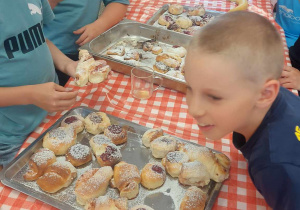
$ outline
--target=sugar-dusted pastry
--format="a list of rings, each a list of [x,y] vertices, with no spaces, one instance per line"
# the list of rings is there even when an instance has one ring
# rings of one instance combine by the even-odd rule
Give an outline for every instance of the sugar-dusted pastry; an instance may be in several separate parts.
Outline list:
[[[152,53],[156,55],[157,55],[163,52],[163,51],[162,47],[158,46],[154,46],[152,49]]]
[[[144,146],[149,147],[150,147],[150,143],[155,139],[161,136],[163,136],[163,130],[160,128],[152,128],[154,129],[150,129],[145,132],[142,137],[142,142]]]
[[[70,147],[76,143],[77,134],[74,128],[69,126],[67,127],[59,127],[54,129],[50,131],[44,136],[43,141],[43,147],[52,150],[55,154],[56,155],[64,155]]]
[[[62,120],[61,125],[62,127],[71,126],[75,129],[78,134],[79,132],[83,131],[84,127],[84,118],[79,115],[71,115],[69,116],[68,116]]]
[[[207,197],[206,193],[204,192],[200,189],[197,187],[193,186],[188,188],[181,202],[180,209],[181,210],[204,210]]]
[[[102,144],[111,144],[112,142],[108,137],[103,134],[99,134],[94,136],[90,139],[89,143],[91,147],[94,154],[96,154],[96,151],[99,151]]]
[[[182,165],[183,163],[187,163],[189,160],[189,159],[188,155],[183,152],[179,151],[175,151],[173,152],[169,152],[166,157],[163,158],[162,161],[163,166],[165,166],[167,172],[173,177],[178,177],[181,171]]]
[[[61,162],[56,162],[50,165],[46,170],[43,176],[39,177],[37,181],[37,183],[42,190],[49,193],[54,193],[61,189],[65,187],[68,187],[71,183],[76,177],[77,175],[77,171],[75,167],[69,162],[65,161],[59,161]]]
[[[139,184],[141,180],[140,174],[138,169],[137,166],[133,165],[134,164],[129,164],[123,161],[122,161],[114,166],[114,181],[115,185],[118,189],[120,192],[120,197],[125,197],[128,199],[132,199],[136,197],[138,195],[139,191]]]
[[[205,147],[197,147],[190,144],[187,144],[181,143],[177,145],[177,150],[185,152],[189,157],[190,161],[198,161],[205,165],[207,170],[210,174],[210,178],[217,182],[221,182],[228,178],[229,176],[229,169],[230,167],[228,161],[225,166],[223,165],[225,161],[224,159],[222,163],[222,165],[214,153],[209,149]]]
[[[161,62],[168,66],[172,68],[176,68],[180,66],[182,61],[182,60],[179,55],[171,54],[170,54],[165,53],[161,54],[156,57],[156,61],[159,62]]]
[[[129,50],[129,51],[125,53],[124,58],[124,60],[134,60],[139,61],[140,59],[140,53],[138,51],[134,50]]]
[[[170,76],[173,77],[183,80],[186,80],[184,78],[184,74],[180,71],[182,70],[171,70],[165,73],[165,74]]]
[[[193,23],[192,22],[188,17],[180,16],[182,17],[177,18],[175,22],[176,22],[177,25],[183,29],[186,29],[192,26]]]
[[[190,16],[189,18],[191,19],[193,27],[194,26],[204,26],[203,22],[203,18],[200,16]]]
[[[94,152],[97,160],[101,167],[106,166],[113,166],[121,161],[122,157],[122,155],[119,149],[115,144],[111,143],[105,143],[103,144],[102,144],[98,147],[94,148]]]
[[[178,178],[179,182],[184,185],[200,186],[202,187],[207,185],[210,181],[210,175],[207,170],[206,167],[206,166],[198,161],[193,161],[195,162],[190,162],[184,163],[182,164],[182,168]]]
[[[85,61],[91,58],[92,58],[94,57],[90,54],[89,54],[88,50],[82,49],[80,50],[79,51],[79,60]]]
[[[198,5],[193,7],[189,7],[187,10],[187,14],[190,16],[203,16],[205,13],[205,9],[203,5],[204,4],[200,4]]]
[[[144,41],[142,44],[142,49],[145,51],[152,51],[152,49],[154,45],[153,46],[154,41],[152,40],[146,40],[148,41]]]
[[[161,25],[166,26],[168,27],[169,25],[174,23],[174,22],[173,18],[169,15],[164,15],[164,14],[160,16],[158,20],[158,23]]]
[[[176,23],[175,22],[171,24],[166,28],[169,30],[176,31],[177,32],[181,32],[182,30],[180,26]]]
[[[106,114],[102,112],[93,112],[89,114],[84,120],[86,131],[90,133],[95,135],[101,133],[103,133],[106,128],[110,125],[110,120]]]
[[[141,172],[141,183],[145,188],[150,189],[155,189],[162,186],[164,183],[166,179],[166,174],[164,166],[160,163],[149,163],[145,165]]]
[[[154,209],[146,205],[137,205],[133,207],[129,210],[154,210]]]
[[[69,161],[74,167],[80,166],[91,161],[92,159],[92,153],[90,147],[80,144],[75,144],[69,148],[65,156],[67,161]]]
[[[94,62],[95,62],[94,58],[90,55],[88,54],[84,55],[86,54],[82,55],[80,59],[76,68],[75,79],[75,83],[79,86],[83,86],[87,84],[89,76],[89,72],[91,72],[95,67]]]
[[[168,9],[169,13],[173,14],[174,15],[178,15],[183,13],[183,9],[184,9],[182,5],[178,4],[171,4]]]
[[[113,47],[109,49],[108,48],[107,55],[114,55],[123,56],[125,53],[125,47],[120,45],[118,45]]]
[[[162,136],[155,139],[155,140],[151,142],[150,146],[151,152],[152,150],[152,155],[156,158],[163,158],[170,152],[175,151],[177,142],[173,137],[169,136]]]
[[[98,168],[94,168],[90,169],[80,176],[75,185],[75,189],[74,189],[76,197],[76,200],[79,204],[84,205],[90,200],[99,196],[105,195],[109,182],[113,175],[113,171],[111,167],[110,166],[106,166],[104,167]]]
[[[96,60],[94,64],[95,66],[94,70],[91,71],[89,75],[89,82],[94,83],[99,83],[103,81],[107,78],[108,74],[111,70],[110,66],[105,64],[107,63],[103,60]]]
[[[107,196],[101,196],[97,198],[95,198],[89,201],[85,206],[85,210],[127,210],[128,208],[127,200],[128,199],[124,198],[113,199],[106,195]]]
[[[165,53],[172,54],[174,54],[182,58],[183,57],[187,54],[187,50],[183,47],[181,46],[175,45],[171,47],[166,49]]]
[[[104,131],[104,135],[108,137],[113,143],[117,145],[122,144],[126,142],[127,142],[127,130],[121,126],[116,124],[115,124],[108,126]]]
[[[53,151],[50,150],[46,148],[39,148],[30,158],[28,164],[28,169],[24,175],[23,176],[25,181],[31,181],[35,180],[39,177],[43,175],[47,167],[56,161],[56,157]]]
[[[162,62],[155,62],[155,64],[153,66],[154,71],[155,71],[166,74],[171,71],[179,71],[180,67],[173,68],[169,66],[168,66]]]

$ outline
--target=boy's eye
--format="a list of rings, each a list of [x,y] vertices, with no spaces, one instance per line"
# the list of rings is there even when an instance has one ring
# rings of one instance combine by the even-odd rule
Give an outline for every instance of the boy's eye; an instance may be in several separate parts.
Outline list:
[[[211,95],[209,95],[207,96],[213,100],[218,101],[222,99],[222,98],[217,96]]]

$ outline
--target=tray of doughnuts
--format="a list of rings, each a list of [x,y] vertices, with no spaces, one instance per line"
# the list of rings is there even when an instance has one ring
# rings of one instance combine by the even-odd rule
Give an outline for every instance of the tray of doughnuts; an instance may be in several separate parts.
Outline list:
[[[83,46],[80,48],[86,50],[96,58],[106,61],[109,66],[115,71],[129,75],[132,68],[136,66],[147,67],[149,68],[141,68],[145,71],[154,71],[158,76],[162,77],[162,86],[182,92],[186,91],[186,85],[184,77],[184,70],[183,68],[189,42],[192,38],[186,35],[177,33],[150,25],[128,20],[123,20],[118,24]]]
[[[3,184],[15,189],[60,209],[84,209],[93,210],[104,209],[127,210],[136,210],[140,209],[159,210],[167,208],[169,210],[211,209],[215,201],[223,182],[229,177],[230,159],[224,154],[168,134],[160,128],[148,128],[132,122],[86,107],[78,107],[69,111],[44,132],[11,163],[3,169],[0,175],[1,180]]]
[[[198,5],[190,6],[183,5],[179,4],[166,4],[161,7],[146,23],[160,28],[161,28],[192,36],[197,30],[207,24],[215,18],[219,17],[221,15],[225,13],[223,12],[205,9],[203,5],[199,3]]]

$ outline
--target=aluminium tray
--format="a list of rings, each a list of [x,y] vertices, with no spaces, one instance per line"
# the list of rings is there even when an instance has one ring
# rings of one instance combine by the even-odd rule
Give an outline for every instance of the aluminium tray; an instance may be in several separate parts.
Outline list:
[[[152,39],[159,43],[162,47],[162,48],[175,45],[184,47],[187,49],[189,43],[192,37],[184,34],[180,34],[175,32],[159,28],[149,25],[129,20],[124,20],[118,24],[107,31],[100,35],[90,42],[81,47],[80,49],[85,49],[89,51],[93,56],[97,58],[106,60],[113,70],[120,72],[124,74],[129,75],[132,68],[136,66],[147,66],[152,68],[155,61],[154,54],[152,57],[150,52],[145,53],[145,59],[141,59],[141,62],[126,61],[121,58],[117,56],[110,56],[106,55],[106,52],[109,48],[126,39],[135,39],[143,41]],[[155,74],[163,78],[162,86],[179,91],[185,93],[186,89],[186,84],[184,79],[181,79],[161,73],[155,72]],[[143,71],[149,71],[145,67]]]
[[[41,135],[28,147],[12,162],[1,171],[0,178],[3,184],[33,197],[51,205],[57,208],[65,210],[70,209],[83,209],[83,206],[78,205],[74,193],[74,187],[77,179],[87,170],[91,168],[99,168],[100,166],[94,158],[91,162],[77,168],[77,178],[73,181],[70,186],[61,190],[56,193],[52,194],[44,192],[39,188],[35,181],[27,182],[23,180],[23,175],[26,171],[28,167],[28,161],[32,154],[40,148],[42,147],[42,141],[45,134],[51,130],[59,126],[62,120],[67,116],[75,114],[85,117],[90,113],[97,110],[85,107],[78,107],[70,110]],[[148,190],[140,185],[140,190],[137,198],[128,201],[129,209],[135,205],[143,203],[150,206],[156,210],[166,209],[167,210],[178,210],[182,199],[186,190],[189,187],[180,185],[177,179],[173,178],[168,174],[166,181],[162,187],[154,190]],[[143,146],[141,142],[141,138],[144,132],[150,128],[148,128],[135,123],[110,115],[108,115],[112,123],[121,125],[126,127],[128,131],[128,139],[127,143],[119,147],[123,156],[122,160],[135,165],[141,170],[147,162],[160,162],[162,159],[156,159],[152,157],[150,149]],[[206,204],[205,210],[211,209],[215,201],[221,187],[223,183],[217,183],[211,180],[210,184],[202,188],[207,194],[208,198]],[[89,139],[94,136],[84,131],[78,134],[77,141],[85,145],[89,145]],[[118,191],[109,187],[106,194],[114,198],[118,196]],[[178,141],[182,141],[186,143],[201,147],[201,145],[197,144],[175,137]],[[64,156],[58,156],[57,161],[65,160]]]
[[[168,11],[170,4],[165,4],[145,23],[153,26],[168,30],[166,26],[163,26],[158,23],[158,20],[161,15],[165,14],[170,16],[174,18],[180,17],[181,16],[185,16],[186,18],[187,14],[185,13],[183,13],[179,15],[174,15],[168,12]],[[223,14],[225,14],[225,12],[217,11],[213,10],[209,10],[205,9],[205,14],[211,15],[215,17],[217,17]],[[193,7],[194,6],[189,6],[183,5],[184,11],[185,11],[188,9]],[[202,28],[199,26],[192,26],[194,33],[197,29]],[[192,35],[194,34],[189,34],[185,32],[189,30],[183,30],[180,32],[174,32],[177,33],[183,33],[188,35]]]

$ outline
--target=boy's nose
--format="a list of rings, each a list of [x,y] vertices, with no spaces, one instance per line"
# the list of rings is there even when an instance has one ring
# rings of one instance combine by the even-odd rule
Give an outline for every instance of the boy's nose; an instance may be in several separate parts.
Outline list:
[[[194,99],[188,104],[188,106],[189,104],[188,109],[189,114],[193,116],[193,117],[197,119],[197,118],[202,117],[205,113],[205,109],[202,103],[201,102]]]

